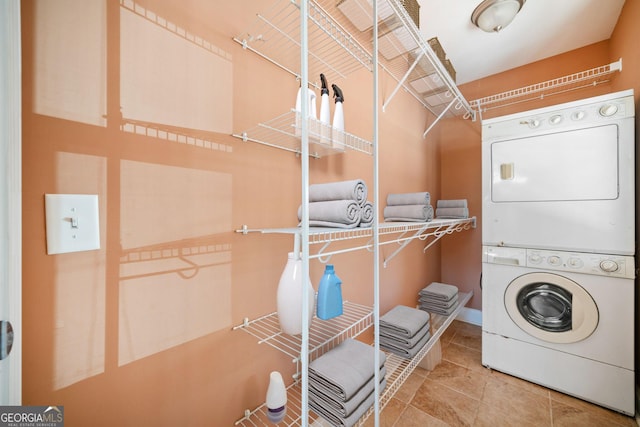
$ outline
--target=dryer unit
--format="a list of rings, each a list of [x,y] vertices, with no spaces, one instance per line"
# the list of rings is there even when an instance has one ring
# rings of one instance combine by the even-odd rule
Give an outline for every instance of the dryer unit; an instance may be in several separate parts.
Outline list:
[[[584,100],[501,117],[484,121],[482,133],[483,218],[482,225],[483,245],[552,249],[612,254],[633,255],[635,248],[634,97],[630,90]]]

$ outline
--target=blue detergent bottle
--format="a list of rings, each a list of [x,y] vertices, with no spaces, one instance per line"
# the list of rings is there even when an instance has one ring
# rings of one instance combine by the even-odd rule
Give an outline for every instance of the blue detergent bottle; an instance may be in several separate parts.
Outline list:
[[[342,282],[335,273],[333,264],[326,265],[324,274],[319,284],[317,300],[317,317],[323,320],[327,320],[343,314],[343,303],[341,289]]]

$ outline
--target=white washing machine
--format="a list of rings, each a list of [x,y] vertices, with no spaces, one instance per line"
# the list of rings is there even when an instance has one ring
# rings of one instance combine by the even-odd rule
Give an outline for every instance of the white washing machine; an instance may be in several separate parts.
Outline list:
[[[635,415],[634,328],[634,286],[635,268],[634,257],[628,256],[520,248],[483,246],[483,292],[482,361],[483,365],[630,415]]]
[[[635,183],[634,98],[631,90],[586,99],[483,121],[482,138],[482,152],[483,206],[482,233],[484,245],[549,249],[610,254],[633,255],[635,250]]]

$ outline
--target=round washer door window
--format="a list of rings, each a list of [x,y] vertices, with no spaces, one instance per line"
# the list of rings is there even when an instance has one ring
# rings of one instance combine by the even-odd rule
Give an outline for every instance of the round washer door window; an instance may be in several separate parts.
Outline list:
[[[513,280],[509,285],[505,293],[505,307],[512,320],[523,330],[530,335],[544,341],[552,343],[571,343],[580,341],[588,337],[595,331],[599,319],[598,310],[594,300],[586,290],[575,282],[563,276],[555,274],[540,272],[524,274]]]

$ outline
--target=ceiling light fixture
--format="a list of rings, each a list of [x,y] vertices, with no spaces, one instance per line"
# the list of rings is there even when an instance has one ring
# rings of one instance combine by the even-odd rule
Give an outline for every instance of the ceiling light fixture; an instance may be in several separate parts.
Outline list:
[[[524,4],[527,0],[483,0],[476,8],[473,12],[471,18],[472,23],[484,31],[489,32],[498,32],[506,27],[513,20]]]

